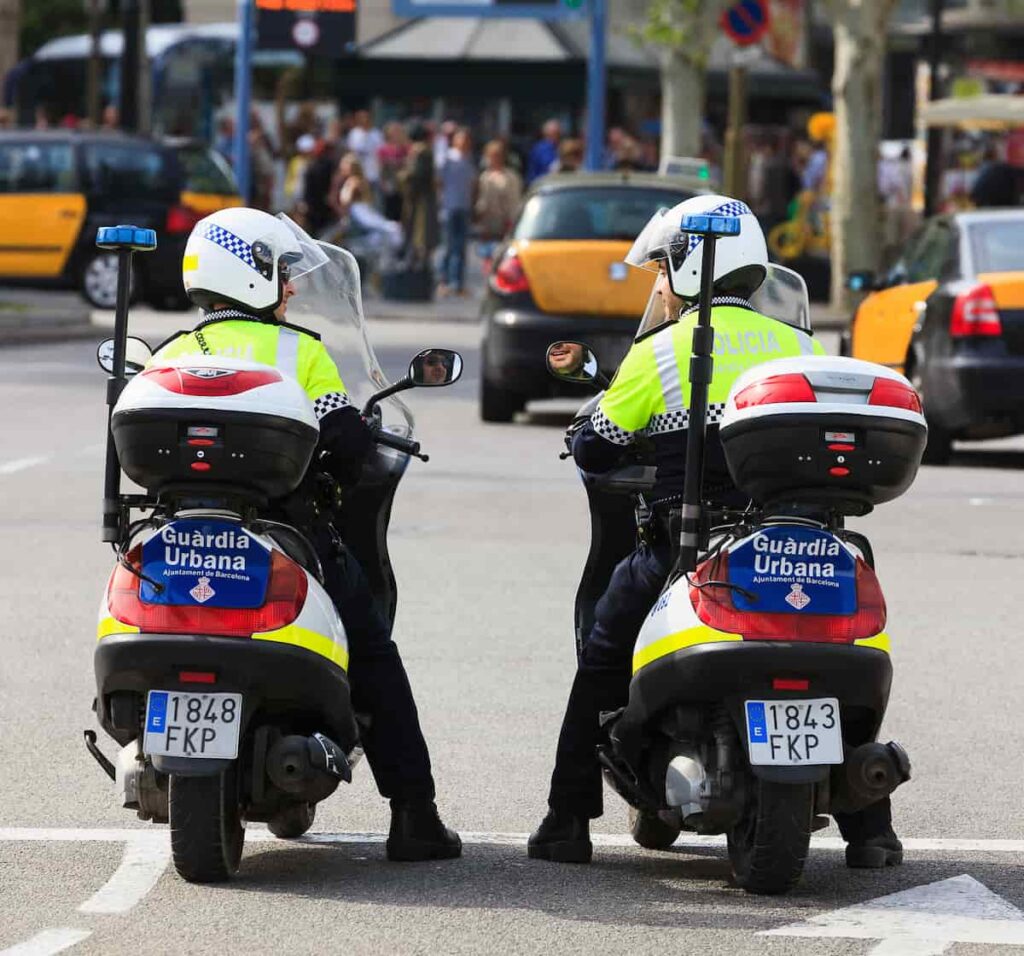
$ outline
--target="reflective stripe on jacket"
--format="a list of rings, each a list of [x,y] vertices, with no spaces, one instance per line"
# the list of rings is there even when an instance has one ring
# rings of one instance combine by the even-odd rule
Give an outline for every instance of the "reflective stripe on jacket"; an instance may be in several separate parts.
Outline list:
[[[633,345],[623,360],[591,420],[595,433],[617,445],[628,445],[638,435],[652,436],[687,429],[690,396],[689,373],[693,331],[698,318],[695,311]],[[774,359],[825,353],[822,345],[806,333],[747,308],[723,305],[712,308],[712,323],[715,331],[713,373],[708,395],[707,423],[713,424],[720,421],[730,389],[738,377],[749,368]]]
[[[337,368],[323,344],[315,336],[293,327],[244,319],[226,319],[208,323],[190,332],[179,335],[159,349],[153,361],[208,355],[235,358],[272,366],[291,376],[302,386],[313,405],[318,420],[333,410],[351,405]]]

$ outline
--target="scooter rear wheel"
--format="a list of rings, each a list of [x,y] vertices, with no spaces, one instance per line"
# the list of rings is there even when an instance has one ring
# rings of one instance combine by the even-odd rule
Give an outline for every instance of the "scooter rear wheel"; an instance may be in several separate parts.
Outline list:
[[[808,852],[813,819],[814,787],[810,784],[782,784],[755,778],[743,817],[727,837],[729,855],[736,884],[750,893],[766,895],[777,895],[787,892],[799,881]]]
[[[240,814],[234,767],[219,775],[196,777],[171,775],[169,783],[169,814],[172,856],[176,871],[185,880],[195,883],[224,882],[238,870],[244,843],[245,831]]]

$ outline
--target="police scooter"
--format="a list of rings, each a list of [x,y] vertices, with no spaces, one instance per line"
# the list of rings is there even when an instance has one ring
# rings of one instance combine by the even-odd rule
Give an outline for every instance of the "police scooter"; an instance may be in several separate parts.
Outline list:
[[[919,400],[906,378],[880,366],[851,359],[811,356],[764,363],[741,376],[731,391],[719,431],[733,483],[752,500],[742,513],[721,508],[703,489],[707,394],[713,368],[711,310],[715,246],[740,230],[732,217],[695,216],[684,219],[681,230],[702,236],[704,249],[699,317],[693,336],[684,495],[669,524],[675,549],[673,572],[636,638],[628,705],[602,718],[605,741],[597,752],[607,781],[630,805],[632,837],[647,849],[669,849],[681,831],[726,835],[734,882],[751,893],[776,894],[789,890],[801,877],[812,831],[828,824],[827,814],[858,811],[888,795],[910,776],[909,760],[899,744],[876,742],[887,704],[892,676],[884,603],[868,540],[845,527],[846,516],[861,515],[904,492],[914,478],[927,436]],[[653,486],[653,461],[640,444],[619,467],[602,475],[580,474],[587,490],[592,526],[591,544],[576,600],[577,646],[593,626],[593,609],[615,565],[635,547],[634,507]],[[549,360],[549,369],[570,381],[595,381],[596,357],[584,343],[556,343],[583,349],[570,374]],[[593,399],[577,415],[590,416],[597,404]]]
[[[128,284],[132,255],[156,247],[154,232],[126,226],[100,229],[97,244],[119,254],[119,283],[114,337],[101,345],[97,356],[108,378],[109,415],[102,538],[113,546],[117,562],[100,603],[94,709],[101,727],[121,748],[112,762],[102,753],[91,730],[85,731],[86,747],[115,784],[121,804],[144,820],[169,824],[174,868],[189,882],[227,880],[239,867],[247,821],[265,821],[278,838],[300,837],[313,823],[316,804],[349,780],[360,755],[360,716],[353,712],[347,673],[348,645],[343,624],[326,590],[317,552],[299,530],[282,521],[273,504],[299,487],[315,452],[319,431],[311,403],[298,383],[274,368],[239,359],[205,356],[155,364],[146,342],[128,336]],[[347,338],[344,353],[350,397],[364,393],[363,417],[373,424],[377,446],[352,494],[337,498],[337,486],[330,484],[306,504],[335,513],[335,528],[366,569],[375,598],[393,622],[398,597],[386,539],[393,495],[412,455],[426,460],[412,434],[412,416],[394,396],[405,388],[451,385],[461,375],[462,357],[448,349],[425,350],[413,359],[407,377],[389,385],[369,345],[361,308],[358,270],[350,253],[312,240],[290,222],[313,265],[293,269],[297,298],[308,319],[330,318]],[[122,468],[144,493],[121,493]]]

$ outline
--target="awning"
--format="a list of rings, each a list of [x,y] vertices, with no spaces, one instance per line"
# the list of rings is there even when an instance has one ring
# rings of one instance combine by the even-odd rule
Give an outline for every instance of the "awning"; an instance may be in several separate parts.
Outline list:
[[[941,99],[930,102],[922,108],[921,117],[927,126],[960,126],[978,128],[1007,128],[1024,125],[1024,95],[1002,94],[987,94],[974,97]]]

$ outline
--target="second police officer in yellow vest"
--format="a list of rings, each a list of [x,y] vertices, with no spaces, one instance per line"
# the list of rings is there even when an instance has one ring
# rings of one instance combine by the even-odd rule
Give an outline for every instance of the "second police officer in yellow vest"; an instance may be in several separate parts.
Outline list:
[[[747,504],[731,483],[717,431],[730,388],[742,372],[767,360],[825,353],[820,344],[804,332],[755,311],[747,300],[766,279],[768,260],[765,240],[757,219],[743,202],[720,196],[699,196],[655,214],[637,239],[626,261],[632,266],[658,270],[655,290],[663,303],[665,322],[641,335],[628,352],[590,419],[573,428],[572,453],[580,469],[602,473],[615,465],[626,448],[642,435],[653,442],[657,471],[652,499],[654,518],[646,541],[615,568],[605,592],[596,604],[592,629],[584,641],[559,738],[548,800],[549,812],[529,841],[530,857],[563,862],[589,862],[592,852],[588,821],[602,814],[602,780],[596,752],[600,739],[599,714],[623,707],[628,700],[633,645],[640,626],[661,591],[670,570],[670,544],[666,531],[668,509],[681,500],[685,470],[692,332],[697,320],[702,266],[702,239],[679,230],[685,215],[719,214],[740,218],[741,233],[717,243],[712,318],[715,333],[713,377],[708,394],[708,442],[705,464],[704,494],[721,506]],[[900,862],[902,849],[892,830],[888,798],[860,813],[836,817],[848,845],[847,861],[850,866],[883,866]]]

